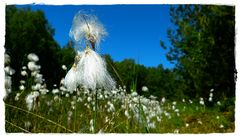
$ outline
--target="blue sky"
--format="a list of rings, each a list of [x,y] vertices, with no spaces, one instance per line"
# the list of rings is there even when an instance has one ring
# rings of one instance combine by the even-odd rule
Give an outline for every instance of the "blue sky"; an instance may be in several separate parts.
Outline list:
[[[170,43],[167,37],[167,28],[174,26],[170,23],[169,6],[167,5],[78,5],[65,5],[61,6],[39,5],[29,5],[33,11],[38,9],[44,11],[46,17],[48,21],[55,30],[54,38],[61,46],[66,45],[70,38],[69,33],[74,15],[80,10],[83,10],[95,14],[106,28],[108,35],[100,44],[100,54],[110,54],[114,61],[121,61],[127,58],[131,58],[135,60],[138,64],[142,64],[148,67],[155,67],[162,63],[165,68],[170,68],[175,67],[165,57],[167,51],[160,47],[160,40],[163,40],[166,45],[169,45]],[[17,7],[25,7],[25,5]]]

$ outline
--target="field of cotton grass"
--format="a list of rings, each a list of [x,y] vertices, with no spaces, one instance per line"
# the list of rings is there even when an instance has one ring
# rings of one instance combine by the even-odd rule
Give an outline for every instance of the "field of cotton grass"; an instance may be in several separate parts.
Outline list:
[[[44,77],[40,72],[41,68],[38,56],[33,53],[27,54],[28,63],[23,65],[20,73],[22,78],[19,82],[19,88],[13,91],[12,86],[12,77],[16,72],[10,66],[11,57],[5,53],[5,85],[6,93],[4,98],[5,106],[5,129],[7,133],[17,132],[46,133],[177,133],[212,133],[221,132],[219,133],[234,132],[235,127],[234,124],[234,105],[228,105],[233,103],[235,99],[218,100],[213,97],[215,93],[214,89],[209,89],[209,96],[204,98],[183,98],[179,100],[171,100],[166,97],[156,97],[152,95],[148,97],[138,93],[148,92],[148,85],[143,86],[141,91],[136,91],[136,84],[133,85],[129,92],[125,86],[116,85],[116,82],[107,71],[105,60],[95,50],[95,45],[98,49],[99,43],[106,34],[107,34],[103,26],[96,16],[83,13],[80,11],[74,16],[72,27],[69,35],[75,43],[75,46],[84,45],[85,50],[76,50],[76,56],[72,67],[68,68],[62,64],[62,69],[66,71],[66,76],[61,79],[60,84],[53,85],[53,89],[48,89]]]
[[[22,69],[21,73],[22,77],[18,91],[12,91],[11,86],[11,77],[16,72],[7,64],[11,58],[6,54],[5,57],[5,78],[6,96],[4,97],[5,107],[5,128],[6,132],[57,133],[199,133],[234,132],[234,118],[234,112],[222,112],[221,108],[223,104],[219,101],[213,103],[214,93],[214,89],[209,90],[209,98],[173,100],[169,100],[166,98],[158,98],[154,96],[147,97],[141,96],[135,91],[126,91],[126,88],[121,86],[109,91],[101,89],[92,90],[90,89],[79,88],[75,91],[68,91],[64,86],[64,78],[60,83],[60,88],[55,85],[53,90],[47,89],[44,80],[44,76],[40,72],[41,66],[37,65],[39,60],[36,54],[32,53],[27,56],[29,62]],[[148,92],[147,86],[144,86],[140,92]],[[204,105],[211,102],[214,107],[209,108]],[[66,66],[63,64],[62,69],[67,70]]]

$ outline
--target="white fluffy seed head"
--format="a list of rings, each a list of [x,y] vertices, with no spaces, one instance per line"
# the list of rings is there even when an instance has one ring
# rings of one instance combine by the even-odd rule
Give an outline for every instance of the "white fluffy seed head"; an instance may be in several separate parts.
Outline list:
[[[67,69],[66,65],[62,65],[62,69],[64,70],[68,70]]]
[[[20,80],[21,85],[22,84],[25,84],[26,83],[25,80]]]
[[[4,62],[5,64],[9,64],[11,61],[11,60],[9,55],[5,53],[4,56],[4,60],[5,58]]]
[[[62,78],[60,82],[60,85],[64,85],[64,78]]]
[[[29,111],[33,109],[35,106],[36,108],[36,104],[33,102],[37,100],[35,99],[39,96],[39,92],[35,91],[33,92],[32,92],[26,96],[25,100],[27,105],[27,107]]]
[[[165,103],[166,100],[164,96],[161,100],[162,103]]]
[[[31,54],[28,54],[27,58],[31,61],[35,62],[39,61],[39,60],[38,56],[34,53],[29,53]]]
[[[217,105],[221,106],[221,102],[219,101],[217,101]]]
[[[126,111],[124,113],[127,118],[131,117],[130,116],[128,110],[124,110]]]
[[[32,86],[32,90],[40,90],[41,86],[41,84],[37,83],[37,84]]]
[[[60,89],[62,91],[67,91],[67,89],[65,87],[61,86]]]
[[[6,93],[6,97],[11,91],[12,81],[10,76],[5,76],[5,85]]]
[[[174,105],[176,105],[177,102],[175,101],[171,103]]]
[[[54,89],[53,88],[52,93],[55,94],[59,93],[59,89]]]
[[[13,75],[15,72],[16,71],[9,66],[6,66],[4,69],[6,74],[11,75]]]
[[[213,97],[213,93],[210,93],[209,96],[212,97]]]
[[[154,129],[156,128],[156,126],[154,122],[150,122],[152,123],[148,123],[148,127]]]
[[[27,63],[29,64],[27,65],[29,70],[34,71],[40,70],[39,69],[40,67],[39,66],[34,63],[36,62],[31,61]]]
[[[202,98],[201,97],[199,103],[202,105],[204,105],[204,99]]]
[[[132,97],[136,97],[138,95],[137,92],[132,92],[131,95]]]
[[[15,101],[18,101],[19,99],[20,93],[17,93],[15,97]]]
[[[143,86],[142,89],[143,92],[148,92],[148,88],[145,86]]]
[[[74,91],[76,90],[78,85],[79,85],[80,76],[78,71],[77,70],[77,64],[81,58],[83,54],[83,52],[77,51],[77,55],[75,57],[75,61],[72,67],[68,72],[64,79],[63,78],[64,86],[70,91]]]
[[[149,98],[153,100],[156,100],[158,98],[156,96],[150,95],[150,97]]]
[[[193,103],[192,100],[189,99],[189,103],[192,104]]]
[[[25,71],[21,71],[21,75],[23,76],[27,76],[27,72],[24,70]]]
[[[86,14],[84,11],[79,11],[74,17],[72,24],[72,26],[70,30],[69,35],[73,40],[75,42],[79,45],[85,45],[89,43],[89,41],[92,41],[98,46],[103,37],[107,35],[107,33],[105,30],[105,29],[101,23],[95,15]]]
[[[26,70],[27,68],[28,67],[24,66],[23,65],[22,70]]]
[[[69,94],[67,93],[66,92],[65,97],[69,97]]]
[[[25,89],[24,85],[20,85],[19,88],[21,90],[25,90]]]
[[[71,91],[75,91],[77,87],[77,79],[76,81],[77,73],[76,68],[74,68],[72,67],[68,72],[65,77],[64,82],[65,87],[66,85],[67,90]]]
[[[92,98],[90,96],[87,98],[88,102],[91,102],[92,100]]]
[[[94,51],[89,48],[86,48],[86,49],[81,56],[81,58],[77,65],[77,81],[78,85],[80,85],[86,88],[94,90],[97,88],[103,88],[107,90],[109,90],[114,89],[116,84],[114,80],[112,79],[110,75],[107,71],[106,64],[103,58],[100,56]]]

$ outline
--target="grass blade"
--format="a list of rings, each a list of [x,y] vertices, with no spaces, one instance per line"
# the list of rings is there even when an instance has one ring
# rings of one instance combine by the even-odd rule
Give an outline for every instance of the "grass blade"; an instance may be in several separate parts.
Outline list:
[[[19,129],[27,133],[32,133],[27,130],[16,125],[6,120],[5,121],[6,123],[10,124],[10,125]]]
[[[48,122],[58,126],[59,127],[63,128],[64,129],[69,132],[73,133],[73,131],[72,131],[69,129],[68,129],[65,127],[51,120],[36,114],[31,112],[18,107],[5,103],[5,106],[20,110],[21,111],[28,113],[42,119],[48,121]]]

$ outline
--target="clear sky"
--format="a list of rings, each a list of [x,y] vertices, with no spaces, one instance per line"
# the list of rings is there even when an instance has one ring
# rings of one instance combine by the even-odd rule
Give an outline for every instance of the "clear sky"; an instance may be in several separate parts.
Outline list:
[[[66,45],[70,38],[69,33],[74,15],[80,10],[83,10],[95,14],[106,28],[108,35],[100,44],[100,54],[110,54],[114,61],[121,61],[127,58],[131,58],[135,60],[138,64],[142,64],[148,67],[155,67],[162,63],[165,68],[171,68],[175,66],[166,59],[166,51],[160,47],[160,40],[163,40],[166,45],[169,45],[170,43],[167,37],[167,28],[174,26],[170,23],[169,6],[167,5],[79,5],[81,6],[75,5],[52,6],[48,5],[29,5],[33,11],[38,9],[44,11],[46,17],[48,21],[55,30],[54,38],[58,42],[60,46]],[[25,5],[17,7],[25,7]]]

